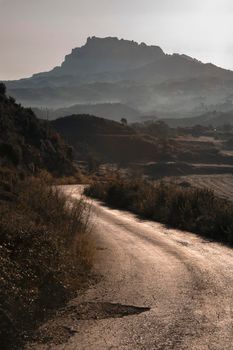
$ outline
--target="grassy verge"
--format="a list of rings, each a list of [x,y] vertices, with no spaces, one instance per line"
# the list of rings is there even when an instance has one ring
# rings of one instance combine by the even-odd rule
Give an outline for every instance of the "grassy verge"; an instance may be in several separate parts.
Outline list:
[[[90,196],[101,200],[112,206],[131,211],[144,218],[157,221],[171,226],[177,228],[197,233],[209,238],[224,242],[233,245],[233,204],[218,198],[214,194],[211,190],[192,188],[185,188],[175,185],[161,182],[154,184],[148,181],[138,178],[123,179],[117,176],[109,181],[95,183],[86,189],[86,194]]]
[[[63,305],[81,285],[83,277],[92,266],[94,247],[89,233],[88,222],[90,211],[86,204],[81,200],[70,203],[61,191],[49,185],[50,179],[43,174],[40,178],[28,178],[23,181],[17,181],[11,184],[8,192],[12,194],[8,199],[0,202],[0,329],[0,339],[1,349],[19,349],[23,340],[52,310]]]

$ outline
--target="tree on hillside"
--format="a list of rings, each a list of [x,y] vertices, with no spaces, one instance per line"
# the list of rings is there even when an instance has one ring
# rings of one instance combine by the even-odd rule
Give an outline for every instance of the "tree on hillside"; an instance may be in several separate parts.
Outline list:
[[[126,118],[122,118],[121,121],[121,122],[123,125],[127,125],[128,123]]]

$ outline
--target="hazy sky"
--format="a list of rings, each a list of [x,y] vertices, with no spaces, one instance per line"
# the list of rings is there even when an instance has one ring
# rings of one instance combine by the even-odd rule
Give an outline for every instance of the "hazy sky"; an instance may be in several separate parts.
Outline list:
[[[233,0],[0,0],[0,79],[12,79],[29,76],[36,72],[45,71],[61,63],[65,55],[73,48],[84,44],[88,36],[113,36],[161,46],[166,53],[176,52],[188,54],[205,62],[212,62],[216,64],[233,70]]]

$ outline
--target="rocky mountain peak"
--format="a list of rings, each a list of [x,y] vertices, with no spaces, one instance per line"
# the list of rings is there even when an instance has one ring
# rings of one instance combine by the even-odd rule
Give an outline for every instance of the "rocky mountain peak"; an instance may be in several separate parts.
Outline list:
[[[56,71],[63,74],[68,74],[72,71],[72,74],[79,74],[83,72],[92,73],[99,73],[111,71],[122,71],[137,68],[160,59],[165,55],[162,49],[157,46],[148,46],[143,43],[139,44],[133,41],[125,40],[114,37],[99,38],[94,36],[88,38],[86,44],[82,47],[73,49],[71,53],[65,57],[65,59],[60,68]]]

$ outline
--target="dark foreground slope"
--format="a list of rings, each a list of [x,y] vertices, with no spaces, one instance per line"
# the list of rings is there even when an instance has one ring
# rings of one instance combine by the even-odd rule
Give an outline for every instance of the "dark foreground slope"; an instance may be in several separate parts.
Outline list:
[[[25,180],[14,183],[12,187],[12,197],[5,201],[0,200],[0,342],[2,350],[18,350],[22,348],[24,343],[42,321],[52,315],[54,311],[64,305],[83,284],[88,276],[88,272],[92,264],[93,250],[93,245],[87,230],[88,208],[81,200],[74,202],[71,209],[70,202],[59,190],[51,186],[52,183],[46,182],[49,178],[43,173],[40,178],[29,177]]]
[[[37,120],[30,109],[26,109],[15,103],[14,99],[6,97],[4,85],[0,84],[0,349],[5,350],[19,350],[38,325],[56,309],[63,305],[82,284],[84,272],[87,277],[87,272],[91,265],[92,255],[92,243],[87,232],[89,212],[87,207],[81,200],[74,202],[70,207],[70,201],[57,189],[53,187],[54,181],[48,171],[56,175],[72,174],[74,170],[72,163],[71,151],[57,134],[51,130],[49,124]]]
[[[72,163],[72,149],[66,145],[58,134],[52,130],[50,126],[47,122],[38,120],[31,109],[23,107],[15,102],[13,98],[6,96],[3,84],[0,93],[0,162],[1,166],[5,166],[12,167],[20,171],[27,173],[33,173],[41,169],[44,169],[57,175],[70,175],[74,171]]]

